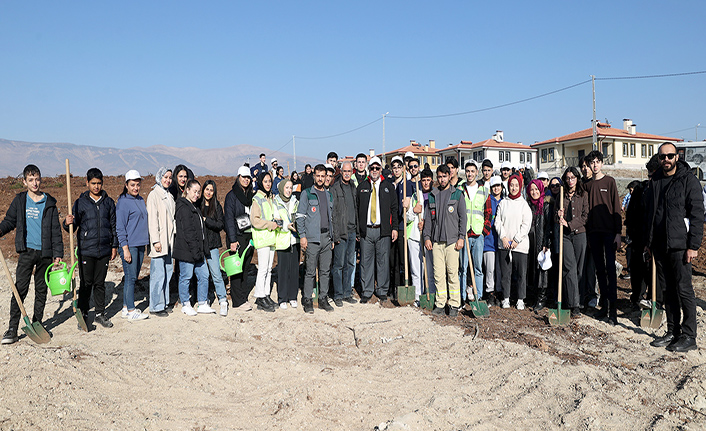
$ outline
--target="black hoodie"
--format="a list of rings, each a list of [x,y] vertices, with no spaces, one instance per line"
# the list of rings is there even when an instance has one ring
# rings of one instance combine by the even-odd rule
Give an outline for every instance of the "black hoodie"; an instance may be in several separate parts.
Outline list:
[[[176,226],[176,234],[172,257],[183,262],[200,263],[206,256],[207,247],[203,219],[200,211],[191,201],[181,196],[176,202],[176,210],[175,214]]]

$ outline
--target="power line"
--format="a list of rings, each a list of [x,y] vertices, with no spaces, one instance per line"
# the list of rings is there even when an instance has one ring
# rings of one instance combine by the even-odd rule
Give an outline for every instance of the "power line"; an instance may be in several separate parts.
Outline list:
[[[626,80],[639,79],[658,78],[669,77],[682,76],[702,74],[706,74],[706,71],[697,71],[693,72],[687,72],[667,74],[651,75],[636,76],[618,77],[608,77],[602,78],[596,77],[595,80]]]
[[[529,101],[544,97],[564,91],[577,87],[592,81],[589,79],[563,88],[531,97],[520,100],[490,107],[468,111],[455,113],[423,116],[395,116],[389,115],[388,118],[407,119],[424,119],[448,117],[464,115],[482,112],[510,106]]]
[[[678,130],[668,132],[660,133],[658,134],[664,136],[671,134],[686,131],[695,130],[696,128],[697,127],[694,126],[690,127]],[[706,128],[703,126],[698,126],[698,128]]]
[[[276,150],[275,151],[275,152],[279,151],[293,141],[293,138],[290,138],[289,141],[288,141],[279,148]]]
[[[307,139],[311,140],[326,139],[341,136],[361,129],[369,126],[379,121],[381,121],[381,118],[377,118],[376,120],[370,122],[356,128],[349,130],[348,131],[336,134],[327,136],[315,137],[303,137],[297,136],[298,139]]]

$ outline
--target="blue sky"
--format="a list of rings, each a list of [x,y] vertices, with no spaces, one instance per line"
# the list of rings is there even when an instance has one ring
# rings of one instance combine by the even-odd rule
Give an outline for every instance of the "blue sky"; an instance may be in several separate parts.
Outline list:
[[[429,119],[404,119],[395,117],[436,115],[468,111],[516,101],[582,82],[594,73],[598,78],[706,71],[706,47],[703,30],[706,1],[660,2],[478,2],[416,1],[296,2],[186,1],[54,2],[2,1],[0,9],[0,138],[44,142],[68,142],[85,145],[125,147],[159,144],[208,148],[249,144],[291,152],[291,135],[296,135],[297,154],[323,158],[330,149],[344,156],[382,147],[382,120],[349,134],[327,139],[304,139],[338,134],[381,118],[386,111],[386,150],[404,146],[412,139],[422,142],[434,139],[439,147],[465,140],[477,141],[490,138],[496,129],[504,130],[505,140],[527,144],[590,127],[592,100],[590,83],[537,100],[475,114]],[[597,81],[597,119],[622,127],[622,118],[631,118],[641,131],[693,139],[698,122],[700,139],[706,138],[706,74],[670,78]]]

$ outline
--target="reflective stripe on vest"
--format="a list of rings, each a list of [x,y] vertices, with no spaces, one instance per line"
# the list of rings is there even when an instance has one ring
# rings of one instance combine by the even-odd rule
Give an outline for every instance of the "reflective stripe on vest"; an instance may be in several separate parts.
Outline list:
[[[488,196],[487,191],[483,186],[479,186],[477,191],[472,201],[471,200],[466,192],[467,189],[464,186],[464,196],[466,205],[467,223],[466,231],[472,230],[474,234],[478,235],[482,234],[484,223],[484,207]]]
[[[274,246],[276,242],[276,232],[265,229],[258,229],[254,227],[252,229],[253,242],[256,249],[265,247]],[[257,194],[253,198],[253,202],[261,209],[261,217],[263,220],[272,221],[274,220],[274,210],[272,202],[266,198],[265,198]]]
[[[277,250],[284,250],[290,247],[291,243],[292,233],[288,230],[284,230],[279,228],[274,232],[276,233],[275,248]],[[278,213],[280,217],[283,221],[283,224],[287,226],[292,223],[287,208],[282,206],[278,204],[277,207]]]

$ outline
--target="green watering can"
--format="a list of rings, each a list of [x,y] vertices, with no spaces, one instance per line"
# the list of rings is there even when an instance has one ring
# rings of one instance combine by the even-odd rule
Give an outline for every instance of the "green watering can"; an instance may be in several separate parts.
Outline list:
[[[63,262],[58,263],[62,268],[49,272],[54,265],[50,265],[45,272],[45,281],[52,295],[55,296],[71,291],[71,280],[73,277],[73,273],[78,262],[75,262],[69,271],[67,271],[67,264]]]
[[[241,273],[243,268],[243,261],[245,257],[247,251],[253,244],[252,239],[246,248],[242,252],[241,254],[235,253],[227,257],[223,258],[226,253],[230,252],[230,249],[227,249],[221,254],[219,259],[220,263],[220,268],[230,277]]]

